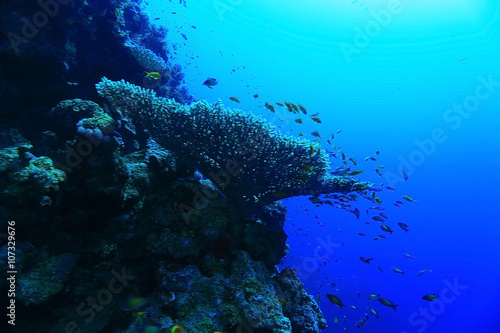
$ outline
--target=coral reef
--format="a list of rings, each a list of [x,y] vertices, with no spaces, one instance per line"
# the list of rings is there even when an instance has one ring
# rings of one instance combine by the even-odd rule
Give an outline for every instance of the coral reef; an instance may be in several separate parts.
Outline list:
[[[29,152],[34,146],[16,130],[4,131],[0,136],[3,147],[0,180],[14,189],[4,193],[2,211],[8,216],[23,222],[18,229],[30,242],[20,248],[18,263],[22,277],[19,281],[19,306],[26,311],[43,306],[43,310],[37,310],[30,322],[18,322],[20,329],[27,331],[64,331],[67,327],[96,332],[110,330],[121,332],[140,332],[146,324],[166,330],[179,323],[183,324],[188,332],[217,331],[233,331],[247,327],[255,331],[283,333],[310,327],[306,332],[320,332],[322,315],[314,300],[302,297],[299,304],[292,298],[304,292],[301,284],[293,285],[297,290],[288,297],[275,281],[280,274],[273,277],[274,268],[287,250],[283,228],[287,209],[280,203],[263,206],[248,216],[220,194],[208,179],[195,170],[178,170],[174,156],[150,138],[138,149],[128,152],[123,143],[107,129],[96,138],[94,130],[112,127],[119,130],[124,123],[120,115],[116,122],[96,104],[89,101],[76,99],[63,101],[49,111],[51,128],[58,129],[68,126],[73,130],[63,135],[46,135],[52,142],[43,141],[39,149],[56,159],[60,156],[56,147],[71,143],[76,153],[81,142],[98,142],[86,156],[82,155],[78,165],[62,166],[67,172],[54,169],[51,157],[34,157]],[[190,200],[194,193],[203,193],[210,197],[203,205],[203,214],[192,215],[188,224],[177,208],[178,204]],[[138,292],[142,295],[152,294],[153,301],[140,310],[145,314],[138,317],[120,309],[120,303]],[[33,174],[35,167],[39,174],[52,172],[64,178],[35,177],[35,189],[18,182],[29,181],[19,176],[17,183],[12,180],[18,173]],[[34,211],[20,210],[14,201],[36,195]],[[119,274],[132,277],[119,288],[113,284]],[[50,205],[39,205],[40,196],[48,193],[53,199]],[[298,322],[296,312],[312,316],[309,321]]]
[[[190,332],[319,332],[327,327],[321,311],[292,270],[277,271],[276,266],[288,250],[284,230],[286,209],[279,199],[300,195],[358,192],[364,195],[371,185],[345,177],[334,177],[328,174],[330,166],[327,154],[314,143],[280,134],[266,122],[254,116],[202,101],[194,102],[184,86],[182,68],[170,60],[166,29],[153,27],[138,1],[120,0],[53,1],[58,15],[49,15],[50,23],[38,28],[29,38],[23,35],[24,16],[46,11],[38,2],[12,1],[1,6],[10,19],[2,21],[0,32],[6,37],[0,41],[0,116],[0,227],[6,230],[6,220],[16,220],[16,248],[18,332],[131,332],[170,331],[174,325],[181,324]],[[1,243],[0,269],[7,272],[8,245]],[[144,77],[145,70],[161,72],[159,80]],[[136,307],[126,307],[122,305],[135,297],[143,300]],[[199,214],[187,214],[178,208],[185,204],[197,210]],[[104,76],[120,81],[102,80],[96,93],[94,84]],[[8,282],[3,278],[0,287],[6,291]]]

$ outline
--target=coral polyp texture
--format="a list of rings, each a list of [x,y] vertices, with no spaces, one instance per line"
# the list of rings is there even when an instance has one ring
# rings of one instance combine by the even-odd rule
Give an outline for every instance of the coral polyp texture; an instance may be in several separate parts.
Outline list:
[[[116,110],[130,117],[136,125],[143,126],[160,145],[176,154],[177,158],[197,168],[216,185],[223,194],[231,200],[268,203],[288,197],[315,194],[362,192],[371,186],[367,183],[361,183],[349,177],[335,177],[328,174],[330,167],[328,154],[318,146],[306,140],[280,134],[276,129],[263,119],[236,109],[225,108],[218,103],[210,104],[205,101],[199,101],[186,105],[156,95],[152,90],[145,89],[124,81],[112,81],[104,77],[96,86],[99,94]]]

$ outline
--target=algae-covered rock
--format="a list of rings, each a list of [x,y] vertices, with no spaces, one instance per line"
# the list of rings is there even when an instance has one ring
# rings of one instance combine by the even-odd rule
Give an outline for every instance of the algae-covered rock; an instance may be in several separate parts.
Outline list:
[[[55,168],[51,159],[45,156],[37,157],[31,159],[28,166],[18,172],[20,182],[22,182],[21,186],[25,186],[30,187],[37,192],[44,193],[48,193],[51,189],[58,190],[59,188],[59,184],[66,179],[64,172]]]
[[[322,313],[315,299],[305,291],[304,286],[297,276],[295,270],[287,268],[283,270],[280,274],[273,277],[274,284],[281,296],[285,300],[283,310],[284,315],[290,319],[293,332],[315,333],[328,328]]]
[[[244,325],[249,325],[255,329],[265,329],[269,332],[276,333],[284,333],[291,332],[290,320],[284,315],[269,272],[263,263],[252,260],[247,252],[239,251],[237,259],[232,262],[225,275],[216,273],[212,275],[208,266],[207,275],[201,273],[196,266],[190,266],[180,269],[174,265],[162,264],[160,267],[161,283],[160,287],[162,298],[171,299],[173,294],[175,301],[172,305],[176,310],[179,320],[186,327],[187,331],[199,332],[224,331],[236,331],[239,326],[240,331]]]
[[[51,196],[59,190],[62,183],[66,180],[66,176],[64,172],[55,168],[53,162],[50,158],[45,156],[36,157],[29,151],[34,147],[26,141],[15,143],[11,141],[15,146],[0,148],[0,184],[4,189],[0,194],[5,200],[19,203],[20,202],[33,201],[39,203],[40,206],[50,205],[52,202]]]
[[[41,256],[40,261],[26,274],[19,277],[18,284],[18,292],[17,297],[24,305],[38,305],[44,303],[51,297],[55,295],[61,291],[70,276],[71,271],[76,264],[77,258],[75,255],[65,253],[57,256],[49,257],[45,254]]]

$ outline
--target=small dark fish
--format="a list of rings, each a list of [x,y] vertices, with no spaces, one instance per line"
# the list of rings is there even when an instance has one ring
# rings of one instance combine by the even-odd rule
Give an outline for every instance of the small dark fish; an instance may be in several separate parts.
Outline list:
[[[315,197],[312,197],[308,198],[312,203],[317,204],[321,203],[322,202],[319,198]]]
[[[340,167],[335,170],[336,171],[331,172],[332,175],[344,175],[346,174],[350,171],[350,167],[346,168]]]
[[[331,301],[330,302],[340,307],[341,308],[345,307],[344,306],[338,297],[335,296],[331,294],[326,294],[327,298]]]
[[[433,301],[440,297],[439,296],[438,294],[428,294],[424,296],[423,295],[422,299],[428,301]]]
[[[382,272],[383,272],[383,268],[379,265],[376,267]]]
[[[153,20],[159,20],[161,18],[157,17]]]
[[[419,277],[426,273],[427,272],[432,272],[432,269],[425,269],[420,271],[419,271],[417,275],[417,277]]]
[[[218,84],[218,80],[214,78],[207,78],[207,80],[206,80],[201,84],[206,86],[211,89],[212,89],[212,87]]]
[[[404,194],[403,199],[404,199],[410,202],[414,202],[415,200],[410,197],[411,196],[405,195]]]
[[[400,228],[407,232],[411,229],[408,229],[408,225],[407,224],[402,222],[400,222],[396,223],[400,226]]]
[[[384,298],[380,297],[379,296],[378,300],[381,304],[394,309],[395,312],[396,310],[396,309],[398,305],[399,304],[394,304],[390,301]]]
[[[191,27],[194,29],[197,29],[196,26],[192,25]]]
[[[182,37],[187,41],[187,36],[185,34],[181,33]]]
[[[354,211],[353,211],[356,216],[356,217],[358,220],[360,216],[360,212],[358,208],[355,208]]]
[[[386,225],[383,225],[379,227],[383,230],[383,231],[391,233],[392,236],[393,231],[390,227]]]
[[[395,266],[392,266],[391,269],[396,273],[404,275],[406,273],[403,271],[399,268]]]
[[[370,313],[373,315],[378,319],[380,317],[375,309],[374,309],[370,307],[368,307]]]
[[[402,173],[405,180],[406,182],[408,179],[408,175],[404,169],[403,169]]]
[[[311,133],[313,136],[318,137],[322,137],[322,135],[320,135],[318,131],[315,131]]]
[[[359,257],[360,260],[368,264],[375,258],[369,258]]]

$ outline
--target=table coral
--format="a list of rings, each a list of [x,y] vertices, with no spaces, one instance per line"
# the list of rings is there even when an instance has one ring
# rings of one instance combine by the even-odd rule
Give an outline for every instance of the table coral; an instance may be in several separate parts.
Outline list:
[[[328,174],[330,167],[328,154],[317,146],[307,140],[280,134],[264,119],[232,109],[225,108],[218,103],[210,104],[205,101],[198,101],[187,106],[168,99],[156,96],[154,92],[123,81],[112,81],[104,78],[96,86],[98,92],[115,110],[128,115],[137,124],[148,130],[149,134],[163,147],[170,150],[179,158],[197,168],[214,183],[225,196],[238,201],[270,203],[283,198],[302,195],[338,192],[345,193],[353,191],[362,193],[370,185],[359,182],[349,177],[335,177]]]

